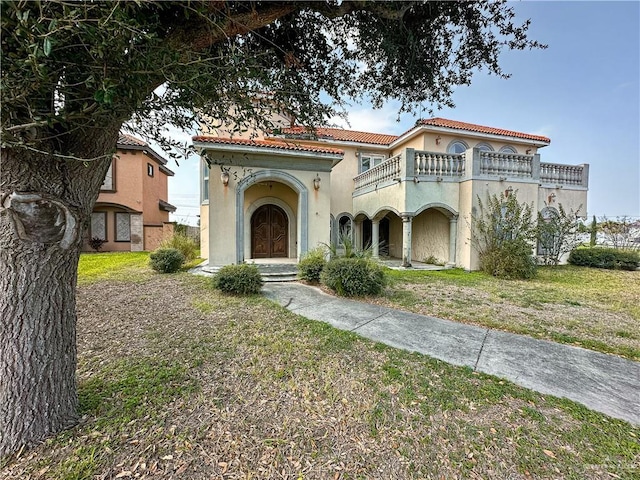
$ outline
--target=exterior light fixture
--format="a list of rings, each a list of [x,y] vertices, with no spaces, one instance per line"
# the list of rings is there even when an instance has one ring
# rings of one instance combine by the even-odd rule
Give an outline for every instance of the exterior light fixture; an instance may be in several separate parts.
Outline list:
[[[437,136],[435,140],[436,145],[440,145],[441,141],[441,137],[439,136]]]
[[[315,190],[319,190],[320,189],[321,179],[317,173],[316,176],[313,180],[313,185]]]
[[[505,191],[504,193],[506,198],[507,198],[513,193],[513,189],[512,186],[509,186]]]
[[[229,183],[230,177],[229,173],[227,171],[223,171],[220,176],[222,184],[226,187]]]
[[[532,149],[527,149],[526,152],[527,156],[528,155],[531,153]]]
[[[555,192],[552,192],[548,197],[548,203],[550,204],[554,202],[556,197],[556,196]]]

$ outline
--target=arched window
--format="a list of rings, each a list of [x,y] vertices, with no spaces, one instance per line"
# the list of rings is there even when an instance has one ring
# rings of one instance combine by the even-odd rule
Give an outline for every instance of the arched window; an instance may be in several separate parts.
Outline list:
[[[468,145],[464,142],[460,140],[454,140],[448,145],[447,149],[447,153],[458,154],[464,153],[468,148]]]
[[[481,142],[476,145],[476,149],[477,148],[481,151],[494,151],[493,147],[487,143]]]
[[[509,145],[504,145],[506,146],[501,147],[499,151],[499,152],[504,153],[516,154],[517,152],[515,148]]]
[[[352,241],[353,221],[349,215],[341,215],[338,219],[338,245],[344,245],[343,239],[348,239]]]

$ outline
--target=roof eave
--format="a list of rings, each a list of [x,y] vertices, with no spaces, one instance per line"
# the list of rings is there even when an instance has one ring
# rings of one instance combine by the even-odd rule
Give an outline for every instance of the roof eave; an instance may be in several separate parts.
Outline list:
[[[414,131],[418,134],[421,130],[425,130],[435,132],[471,136],[476,136],[487,139],[502,141],[510,141],[518,143],[524,143],[541,148],[550,144],[550,140],[546,141],[538,140],[530,138],[515,136],[498,134],[494,134],[458,128],[429,125],[418,125],[413,129],[406,133],[409,134]]]

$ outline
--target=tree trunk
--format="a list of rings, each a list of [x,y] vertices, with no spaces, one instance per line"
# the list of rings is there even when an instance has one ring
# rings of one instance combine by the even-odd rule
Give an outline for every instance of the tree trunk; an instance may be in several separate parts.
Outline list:
[[[76,312],[75,295],[78,262],[83,233],[109,164],[109,157],[89,162],[68,160],[23,149],[2,149],[0,163],[0,456],[11,454],[23,446],[28,446],[75,424],[77,420],[76,361]],[[89,141],[68,141],[65,150],[87,159],[113,152],[117,137],[117,127],[84,135]]]

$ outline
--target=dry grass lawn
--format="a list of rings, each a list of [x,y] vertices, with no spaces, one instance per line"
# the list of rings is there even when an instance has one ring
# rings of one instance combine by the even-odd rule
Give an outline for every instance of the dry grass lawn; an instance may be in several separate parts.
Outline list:
[[[209,288],[207,280],[183,274],[157,275],[144,271],[137,280],[97,279],[78,288],[78,354],[82,421],[79,426],[0,464],[0,478],[7,479],[280,479],[480,479],[569,479],[638,478],[640,459],[640,429],[589,410],[572,402],[543,396],[498,379],[418,355],[399,351],[297,316],[260,297],[243,298],[224,296]]]

